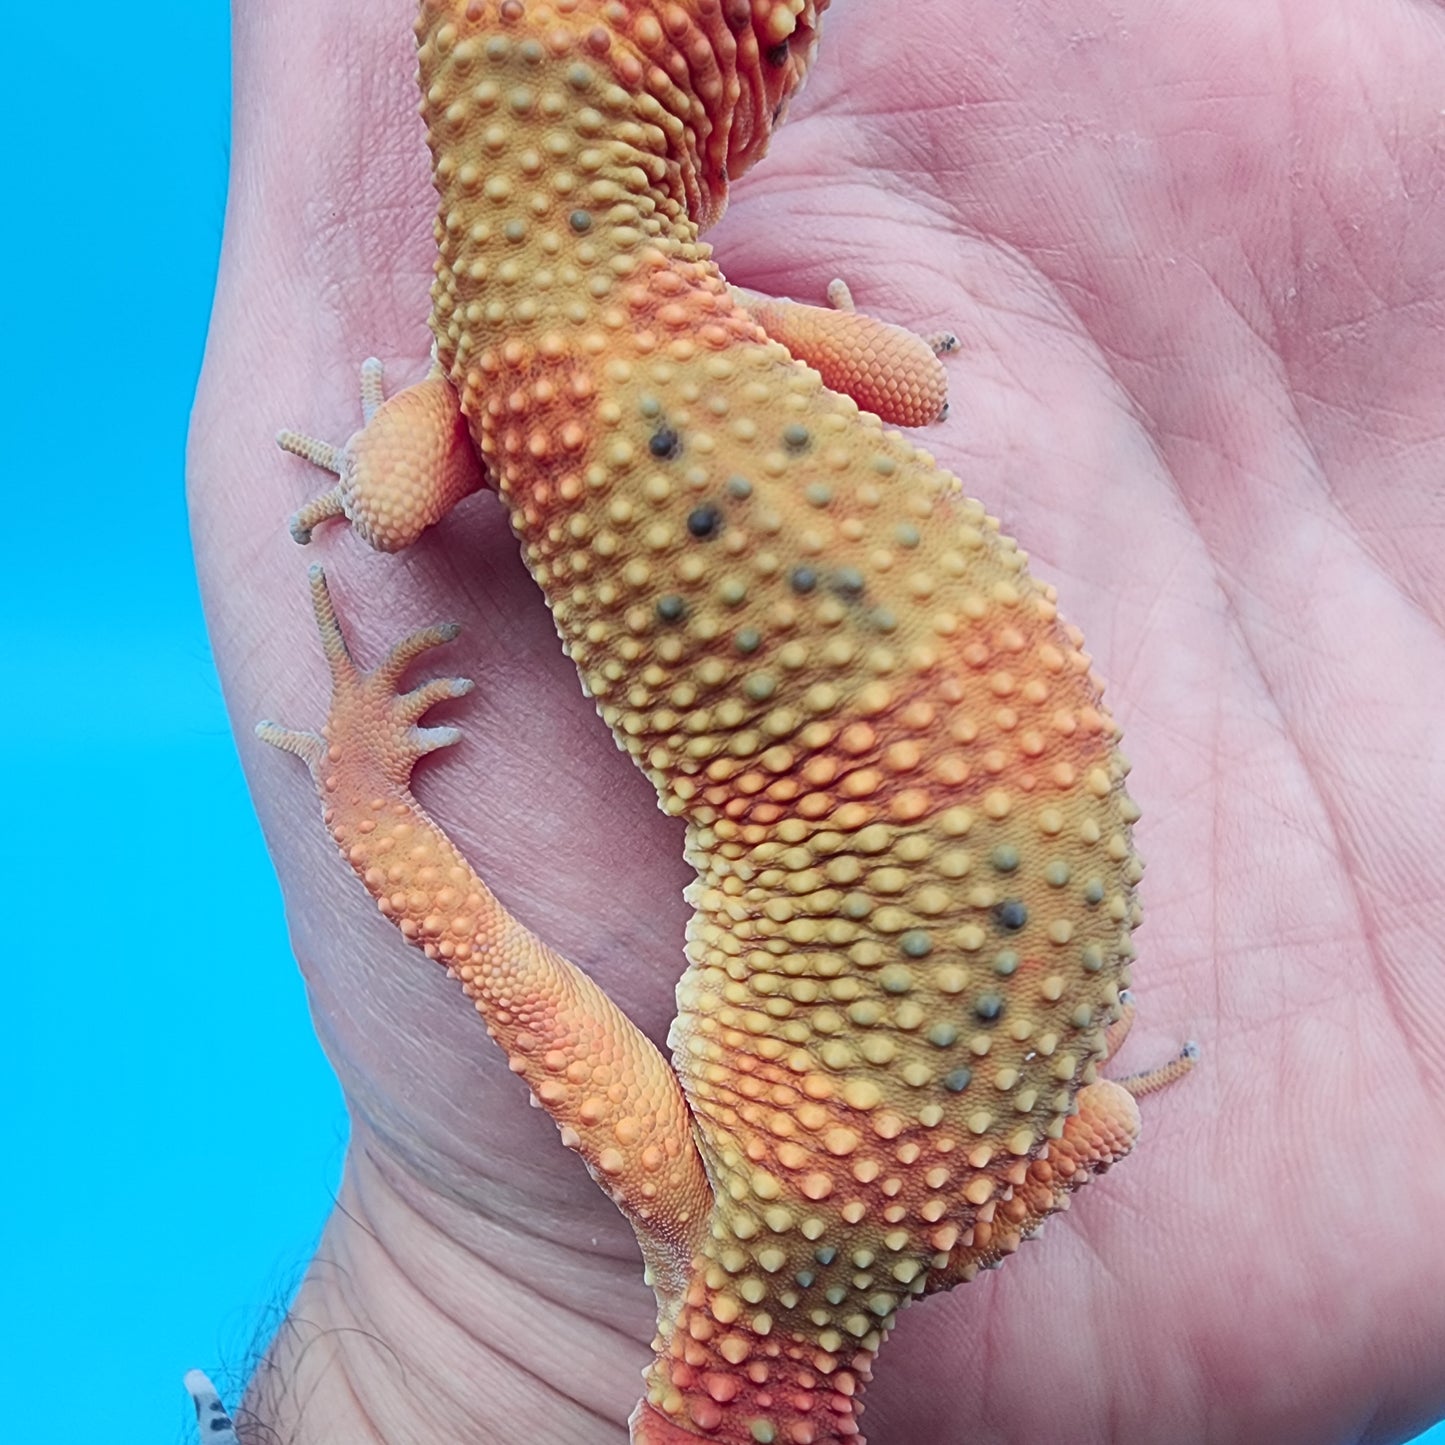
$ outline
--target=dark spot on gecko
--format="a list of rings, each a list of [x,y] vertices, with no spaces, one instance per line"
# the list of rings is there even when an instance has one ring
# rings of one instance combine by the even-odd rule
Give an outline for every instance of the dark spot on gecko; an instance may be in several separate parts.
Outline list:
[[[1088,882],[1083,891],[1084,902],[1089,905],[1096,905],[1103,901],[1105,890],[1102,881],[1098,879],[1093,879]]]
[[[687,610],[684,600],[677,595],[669,594],[660,598],[655,606],[656,613],[660,620],[671,623],[681,620]]]
[[[569,218],[569,224],[576,233],[584,233],[590,229],[593,223],[591,215],[588,211],[581,209],[571,211]]]
[[[655,431],[649,441],[649,449],[652,455],[660,459],[673,459],[681,452],[681,440],[677,430],[664,426]]]
[[[223,1413],[213,1417],[209,1423],[209,1428],[213,1431],[233,1430],[233,1423],[231,1419]]]
[[[704,539],[714,535],[722,521],[722,515],[717,507],[709,503],[697,507],[690,512],[687,519],[687,529],[694,538]]]
[[[814,1257],[819,1264],[826,1266],[831,1264],[837,1258],[837,1248],[828,1245],[817,1247]]]
[[[784,445],[791,451],[797,452],[806,449],[811,439],[808,429],[799,423],[793,423],[786,427],[782,434]]]
[[[862,573],[856,568],[849,566],[838,568],[833,575],[831,586],[837,594],[851,599],[859,596],[863,592],[865,584]]]
[[[812,592],[817,584],[818,578],[816,570],[809,566],[801,565],[791,570],[790,577],[790,583],[794,591],[803,594]]]
[[[999,994],[987,993],[979,996],[975,1002],[974,1009],[975,1014],[981,1021],[990,1022],[995,1021],[1002,1016],[1005,1006],[1003,998]]]
[[[1019,867],[1020,858],[1017,849],[1011,845],[1004,844],[995,848],[991,855],[992,866],[998,871],[1004,873],[1011,873]]]
[[[769,65],[775,68],[780,68],[786,64],[789,58],[790,50],[789,44],[785,41],[769,47],[764,53],[764,58]]]
[[[802,1288],[809,1288],[815,1281],[816,1276],[813,1271],[804,1269],[797,1272],[794,1278],[797,1285]]]
[[[756,651],[761,644],[761,633],[755,628],[747,627],[739,630],[735,635],[734,642],[738,651],[745,654],[750,654]]]
[[[967,1089],[972,1079],[971,1069],[964,1067],[960,1067],[949,1072],[943,1079],[944,1088],[953,1093],[960,1093]]]
[[[1016,931],[1024,927],[1028,920],[1028,911],[1026,905],[1018,900],[1006,900],[998,905],[994,911],[995,919],[1001,927],[1010,931]]]
[[[746,478],[736,475],[729,478],[726,484],[726,488],[730,496],[739,500],[745,500],[752,495],[753,488],[752,483]]]

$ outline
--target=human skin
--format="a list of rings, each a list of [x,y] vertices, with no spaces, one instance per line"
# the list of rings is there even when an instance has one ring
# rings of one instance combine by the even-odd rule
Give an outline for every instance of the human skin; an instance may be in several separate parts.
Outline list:
[[[906,1313],[881,1357],[863,1425],[874,1441],[1389,1441],[1445,1411],[1445,1159],[1445,858],[1436,839],[1445,791],[1445,143],[1445,10],[1424,3],[1221,0],[1207,8],[1056,0],[1021,10],[976,0],[834,1],[810,86],[714,237],[730,280],[811,300],[842,273],[866,310],[964,338],[950,364],[952,415],[922,440],[1019,538],[1086,636],[1125,734],[1147,871],[1136,983],[1142,1017],[1121,1066],[1152,1065],[1191,1034],[1206,1056],[1190,1080],[1147,1102],[1144,1141],[1003,1271]],[[375,557],[337,527],[301,552],[283,524],[317,479],[270,442],[283,424],[341,440],[357,425],[356,364],[376,352],[395,387],[424,374],[432,199],[415,99],[407,0],[289,5],[258,0],[236,11],[233,182],[221,283],[192,439],[192,510],[214,642],[323,1041],[345,1087],[354,1126],[342,1198],[291,1314],[238,1415],[243,1438],[293,1441],[625,1440],[654,1307],[630,1232],[535,1110],[452,983],[398,940],[336,857],[303,777],[249,736],[261,715],[315,726],[327,691],[307,606],[304,563],[322,559],[363,660],[412,626],[453,617],[466,628],[441,665],[479,680],[476,694],[435,714],[464,728],[465,742],[420,769],[417,792],[512,910],[591,973],[656,1040],[663,1038],[682,961],[682,837],[584,700],[495,502],[473,499],[403,556]]]

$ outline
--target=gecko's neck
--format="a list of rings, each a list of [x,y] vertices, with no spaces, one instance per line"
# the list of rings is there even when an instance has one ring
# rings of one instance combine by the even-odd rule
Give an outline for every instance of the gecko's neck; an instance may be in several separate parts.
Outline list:
[[[517,23],[507,22],[508,4],[469,5],[481,18],[461,20],[461,4],[426,5],[419,50],[425,115],[439,201],[432,323],[439,365],[453,382],[493,483],[513,507],[513,523],[525,539],[549,531],[589,487],[595,494],[624,463],[619,447],[664,457],[667,424],[654,420],[640,367],[664,359],[687,366],[706,351],[762,339],[759,330],[733,303],[698,228],[712,203],[703,183],[709,134],[697,99],[641,64],[633,50],[589,21],[585,5],[534,7]],[[638,45],[652,32],[633,28]]]
[[[585,268],[562,281],[565,290],[587,282],[591,266],[610,263],[639,235],[684,245],[726,205],[726,174],[718,159],[714,118],[685,66],[659,64],[660,24],[645,4],[632,7],[630,31],[597,24],[600,5],[579,0],[485,0],[425,0],[417,25],[419,74],[439,205],[436,307],[443,321],[454,314],[447,301],[513,284],[536,291],[535,273]],[[494,295],[481,316],[463,316],[463,326],[489,319],[495,327],[520,318],[502,317]],[[443,349],[456,325],[437,331]]]

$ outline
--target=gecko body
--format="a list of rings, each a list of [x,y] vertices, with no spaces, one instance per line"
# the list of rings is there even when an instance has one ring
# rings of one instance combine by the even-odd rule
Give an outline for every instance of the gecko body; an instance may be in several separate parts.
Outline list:
[[[319,573],[312,584],[336,691],[324,737],[263,726],[262,735],[311,763],[335,838],[386,914],[456,977],[559,1129],[636,1228],[659,1303],[658,1330],[633,1440],[798,1445],[860,1439],[860,1394],[900,1307],[996,1264],[1136,1138],[1135,1097],[1178,1069],[1122,1086],[1095,1077],[1122,1032],[1139,871],[1117,734],[1076,633],[995,521],[923,452],[787,351],[722,277],[698,231],[722,211],[728,181],[754,160],[811,61],[822,4],[790,0],[425,0],[417,26],[422,97],[438,195],[434,376],[385,402],[375,373],[365,383],[367,427],[342,450],[288,435],[285,444],[340,473],[339,486],[299,515],[296,535],[343,511],[374,546],[397,548],[481,483],[498,491],[571,657],[604,718],[686,828],[693,911],[668,1063],[585,976],[509,916],[408,792],[412,762],[454,735],[415,726],[429,705],[464,688],[447,678],[398,695],[402,669],[449,634],[434,628],[406,640],[371,674],[349,659]]]

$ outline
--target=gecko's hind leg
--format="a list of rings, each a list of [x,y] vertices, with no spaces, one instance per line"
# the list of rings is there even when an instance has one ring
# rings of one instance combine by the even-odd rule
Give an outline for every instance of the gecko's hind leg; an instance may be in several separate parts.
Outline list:
[[[302,758],[310,767],[333,839],[382,911],[408,940],[448,969],[561,1134],[634,1227],[659,1294],[676,1296],[710,1215],[713,1197],[693,1135],[692,1118],[675,1073],[659,1051],[587,974],[549,947],[508,912],[410,792],[410,774],[420,756],[458,741],[457,729],[417,726],[430,706],[471,689],[466,679],[441,677],[401,693],[397,684],[412,661],[456,636],[455,626],[428,627],[398,642],[373,670],[361,670],[348,650],[321,568],[311,569],[312,603],[334,687],[328,721],[320,734],[259,724],[261,739]]]
[[[1186,1043],[1173,1060],[1159,1067],[1119,1079],[1098,1078],[1078,1090],[1075,1110],[1064,1122],[1062,1133],[1041,1156],[1029,1162],[1008,1198],[1001,1200],[988,1221],[976,1223],[952,1254],[947,1267],[930,1276],[926,1289],[931,1293],[974,1278],[981,1269],[995,1268],[1025,1240],[1038,1236],[1047,1217],[1067,1209],[1073,1193],[1131,1152],[1142,1127],[1138,1099],[1163,1089],[1191,1071],[1200,1055],[1197,1044]],[[1125,993],[1120,1014],[1105,1031],[1105,1059],[1113,1057],[1129,1033],[1135,1014],[1133,1000]]]
[[[485,478],[454,389],[444,376],[436,375],[385,398],[381,362],[371,357],[361,367],[363,425],[342,447],[286,429],[277,434],[279,446],[336,475],[338,484],[305,505],[289,521],[294,540],[307,544],[320,521],[344,516],[362,539],[378,551],[395,552],[411,544],[425,528],[440,519],[456,502],[483,486]]]

